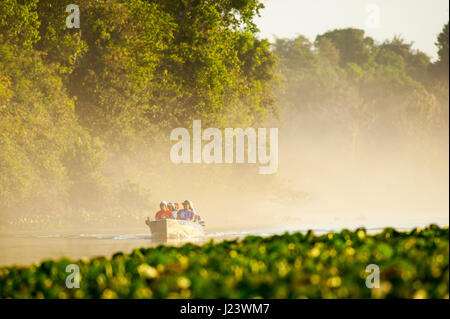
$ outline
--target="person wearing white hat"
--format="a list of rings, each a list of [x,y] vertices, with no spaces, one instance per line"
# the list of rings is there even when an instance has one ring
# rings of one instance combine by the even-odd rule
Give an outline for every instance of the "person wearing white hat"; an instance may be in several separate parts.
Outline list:
[[[162,201],[160,204],[160,211],[157,212],[155,216],[156,221],[157,220],[162,219],[172,219],[174,218],[171,211],[168,209],[168,205],[166,201]]]

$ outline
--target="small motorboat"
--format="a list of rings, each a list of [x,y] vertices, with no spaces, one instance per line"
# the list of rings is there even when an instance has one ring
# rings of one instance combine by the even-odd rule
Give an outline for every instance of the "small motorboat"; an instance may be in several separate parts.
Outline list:
[[[172,238],[187,238],[203,236],[205,232],[204,231],[204,226],[198,223],[189,221],[182,220],[168,219],[162,219],[154,221],[147,220],[146,223],[149,227],[152,235],[157,238],[167,239]]]

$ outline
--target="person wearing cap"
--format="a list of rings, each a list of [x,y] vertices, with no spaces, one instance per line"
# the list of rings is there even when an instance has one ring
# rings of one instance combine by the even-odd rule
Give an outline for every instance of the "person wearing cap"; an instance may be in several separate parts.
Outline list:
[[[170,210],[174,219],[177,219],[177,210],[175,206],[172,202],[169,202],[167,205],[169,212]]]
[[[157,212],[155,216],[156,221],[157,220],[164,219],[172,219],[174,218],[171,211],[168,209],[168,205],[167,202],[163,201],[160,204],[160,211]]]
[[[181,220],[192,221],[197,221],[197,217],[194,211],[192,203],[188,200],[186,200],[181,204],[183,205],[183,209],[179,210],[177,215],[177,219]]]
[[[180,209],[180,205],[179,203],[175,203],[174,205],[175,209],[175,214],[173,214],[175,219],[179,219],[176,217],[178,216],[178,212]]]

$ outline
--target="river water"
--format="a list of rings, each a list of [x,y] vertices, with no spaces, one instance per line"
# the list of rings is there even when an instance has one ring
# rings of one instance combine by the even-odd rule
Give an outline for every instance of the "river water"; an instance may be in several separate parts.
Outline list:
[[[292,225],[269,229],[256,229],[251,230],[239,229],[231,231],[213,230],[207,231],[204,237],[179,240],[174,239],[163,242],[153,239],[150,233],[143,227],[137,228],[100,230],[77,230],[54,232],[35,231],[5,232],[0,233],[0,266],[25,265],[41,262],[46,259],[58,259],[64,257],[69,257],[73,259],[89,258],[99,256],[111,257],[116,252],[130,253],[134,248],[151,247],[162,245],[179,246],[189,242],[195,244],[202,244],[213,239],[216,243],[225,240],[240,239],[250,235],[267,236],[297,231],[304,232],[310,229],[314,230],[316,234],[321,234],[340,230],[344,228],[355,229],[361,225],[355,224],[351,225],[347,224],[343,225],[335,224],[331,227],[325,225]],[[424,227],[430,223],[413,222],[415,223],[388,225],[400,230],[409,230],[415,227]],[[369,232],[375,233],[381,231],[386,225],[379,224],[366,227]],[[441,226],[446,226],[449,222],[437,223]]]

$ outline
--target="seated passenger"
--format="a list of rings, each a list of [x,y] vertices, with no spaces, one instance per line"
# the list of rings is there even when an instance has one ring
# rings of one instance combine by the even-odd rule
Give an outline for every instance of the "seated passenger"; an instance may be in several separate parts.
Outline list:
[[[174,218],[171,211],[168,209],[167,202],[163,201],[160,204],[160,211],[157,212],[155,216],[156,221],[157,220],[164,219],[172,219]]]
[[[182,203],[183,207],[183,209],[179,210],[177,215],[177,219],[179,220],[194,221],[195,223],[196,219],[196,215],[194,212],[192,204],[189,200],[187,200]]]
[[[174,219],[177,219],[177,209],[176,209],[174,204],[171,202],[170,201],[167,205],[169,212],[170,210],[172,214]]]

